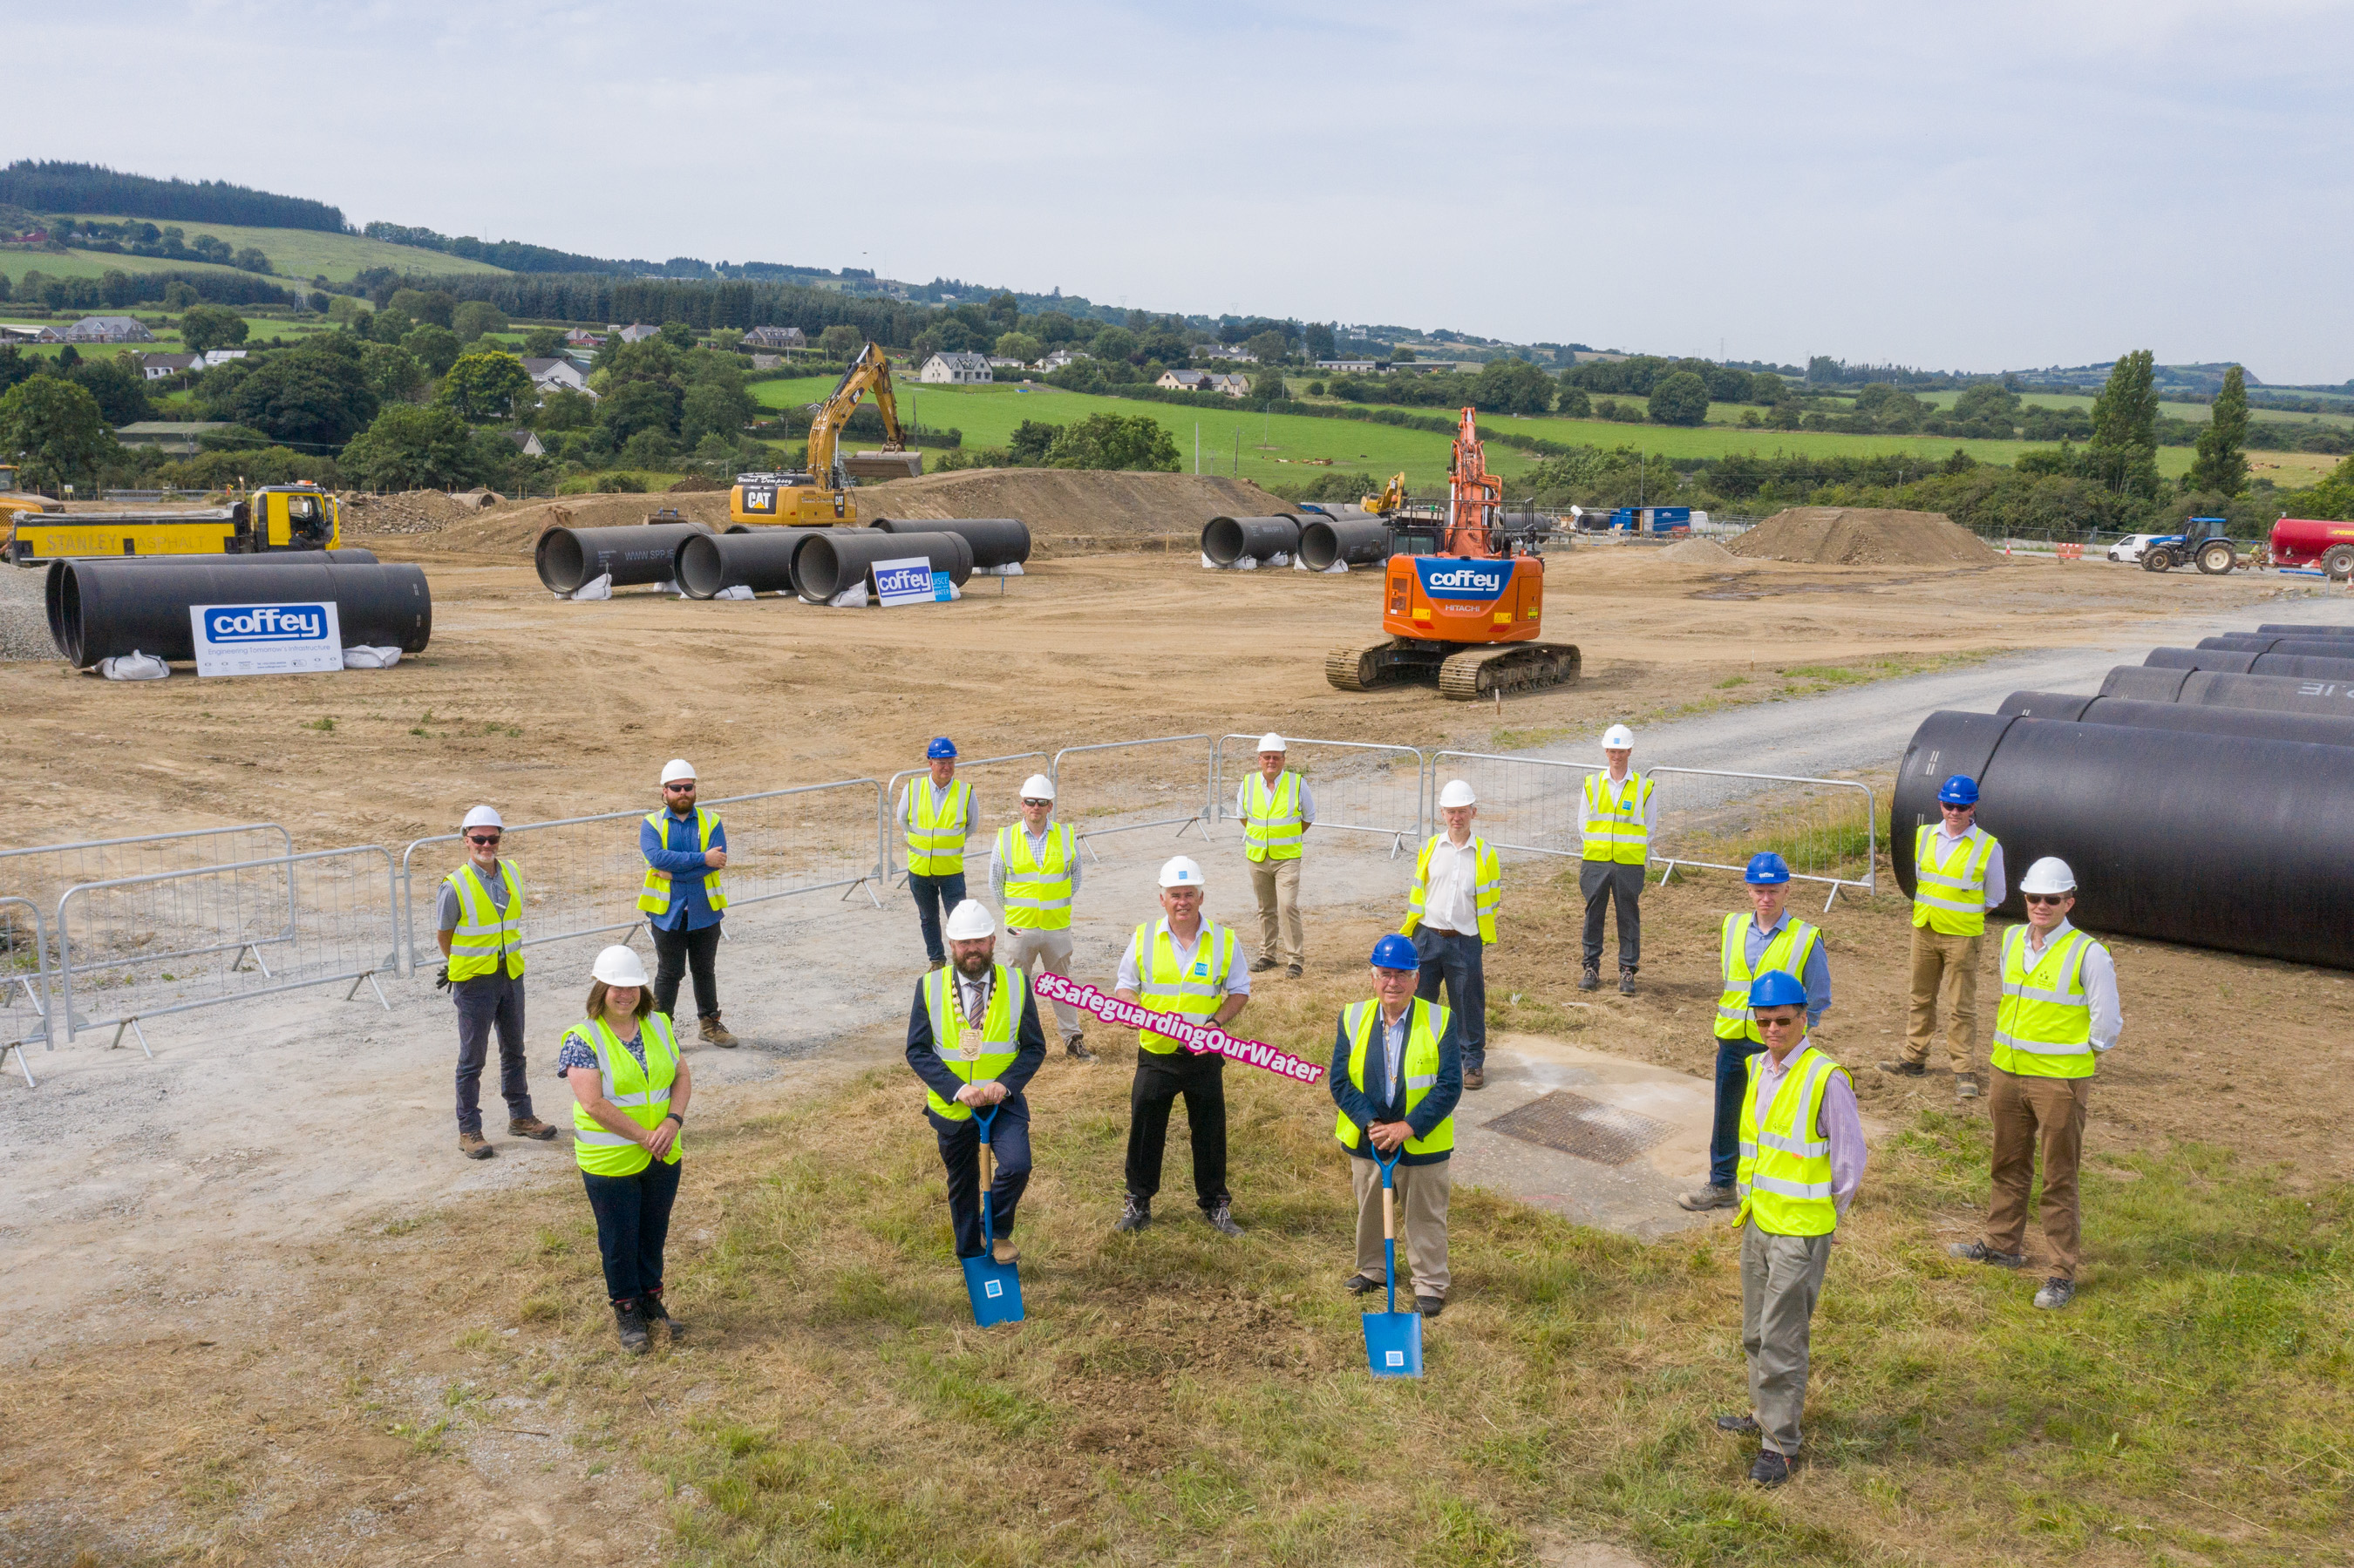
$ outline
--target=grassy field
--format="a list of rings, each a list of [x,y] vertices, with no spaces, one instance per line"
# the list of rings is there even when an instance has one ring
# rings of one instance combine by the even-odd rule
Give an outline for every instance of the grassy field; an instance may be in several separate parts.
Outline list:
[[[2354,413],[2327,413],[2317,415],[2253,408],[2249,410],[2252,419],[2302,423],[2314,421],[2340,426],[2354,426]],[[2022,406],[2037,405],[2056,408],[2080,408],[2089,415],[2097,398],[2091,395],[2035,394],[2022,394]],[[2211,410],[2207,404],[2164,401],[2159,404],[2159,413],[2165,417],[2202,423],[2209,418]],[[1942,408],[1951,408],[1960,395],[1958,391],[1919,394],[1922,402]]]
[[[242,227],[235,225],[181,223],[188,238],[208,233],[235,249],[257,248],[270,258],[275,275],[305,281],[323,275],[332,281],[348,281],[364,269],[379,266],[420,272],[503,275],[503,269],[424,249],[396,245],[362,237],[315,230]],[[103,252],[82,253],[125,270],[150,270],[181,265],[135,257],[115,257]],[[84,215],[101,222],[123,221],[102,215]],[[63,275],[44,266],[53,275]]]
[[[140,310],[127,313],[95,313],[133,314],[147,324],[157,339],[154,343],[73,344],[83,358],[105,356],[126,350],[137,354],[185,352],[177,328],[158,323],[169,319],[151,311]],[[300,322],[250,315],[243,317],[249,327],[248,347],[280,338],[292,342],[314,334],[336,330],[324,321]],[[19,352],[28,356],[52,358],[60,355],[65,344],[18,344]],[[63,319],[54,319],[43,323],[53,327],[68,324]],[[0,321],[10,321],[5,305],[0,303]]]
[[[133,274],[170,270],[238,277],[250,276],[229,267],[194,261],[176,261],[95,251],[69,250],[63,253],[7,248],[0,250],[0,272],[7,275],[13,284],[30,270],[53,278],[99,278],[111,270]],[[7,303],[0,302],[0,313],[5,311]]]

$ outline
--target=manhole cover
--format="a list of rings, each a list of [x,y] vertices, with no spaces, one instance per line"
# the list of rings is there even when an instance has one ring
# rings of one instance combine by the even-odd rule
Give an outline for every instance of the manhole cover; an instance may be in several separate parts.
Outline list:
[[[1596,1102],[1569,1091],[1553,1091],[1485,1123],[1486,1128],[1596,1162],[1612,1166],[1623,1165],[1668,1138],[1673,1130],[1670,1125],[1629,1110]]]

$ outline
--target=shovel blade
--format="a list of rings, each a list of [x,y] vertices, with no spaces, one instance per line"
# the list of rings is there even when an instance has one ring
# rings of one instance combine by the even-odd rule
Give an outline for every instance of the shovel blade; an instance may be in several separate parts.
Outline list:
[[[1024,1317],[1017,1266],[1002,1265],[986,1256],[961,1259],[977,1326],[1022,1321]]]
[[[1370,1370],[1376,1377],[1423,1376],[1422,1317],[1416,1312],[1364,1313],[1363,1321]]]

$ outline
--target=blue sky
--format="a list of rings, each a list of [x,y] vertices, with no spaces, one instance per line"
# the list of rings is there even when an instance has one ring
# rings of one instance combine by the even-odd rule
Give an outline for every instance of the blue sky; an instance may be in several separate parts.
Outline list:
[[[1811,355],[1979,370],[2096,361],[2145,346],[2168,362],[2237,358],[2274,384],[2354,376],[2346,265],[2354,6],[2266,0],[1920,6],[1818,3],[1594,5],[899,5],[296,4],[282,0],[130,5],[100,2],[11,19],[19,59],[137,58],[118,90],[86,65],[73,78],[104,110],[12,116],[7,155],[87,159],[147,174],[223,178],[338,203],[347,215],[610,255],[774,260],[1065,291],[1150,308],[1450,326],[1499,337],[1794,362]]]

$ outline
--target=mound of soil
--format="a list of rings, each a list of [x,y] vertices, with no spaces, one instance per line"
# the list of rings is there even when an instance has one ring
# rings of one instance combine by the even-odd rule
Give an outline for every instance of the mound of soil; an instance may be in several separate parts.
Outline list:
[[[1668,547],[1659,553],[1659,559],[1668,562],[1705,565],[1731,562],[1738,557],[1723,546],[1711,539],[1695,537]]]
[[[1945,514],[1893,509],[1791,508],[1775,514],[1734,541],[1729,549],[1734,556],[1811,564],[1924,566],[1973,566],[1995,563],[1999,556],[1976,535],[1951,522]]]
[[[1012,469],[961,471],[862,486],[861,509],[872,514],[920,520],[967,517],[1015,517],[1028,524],[1038,556],[1193,547],[1207,520],[1217,515],[1267,515],[1287,510],[1287,503],[1250,482],[1215,476],[1066,470]]]
[[[504,563],[529,559],[540,533],[549,526],[596,528],[642,525],[652,514],[667,509],[723,532],[728,524],[728,493],[724,492],[670,494],[623,493],[587,494],[521,502],[504,501],[481,510],[467,511],[440,493],[425,492],[376,499],[379,506],[398,503],[434,517],[430,526],[369,529],[370,533],[403,533],[421,535],[384,556],[388,559],[485,558]],[[346,516],[361,516],[370,509],[359,508]]]

